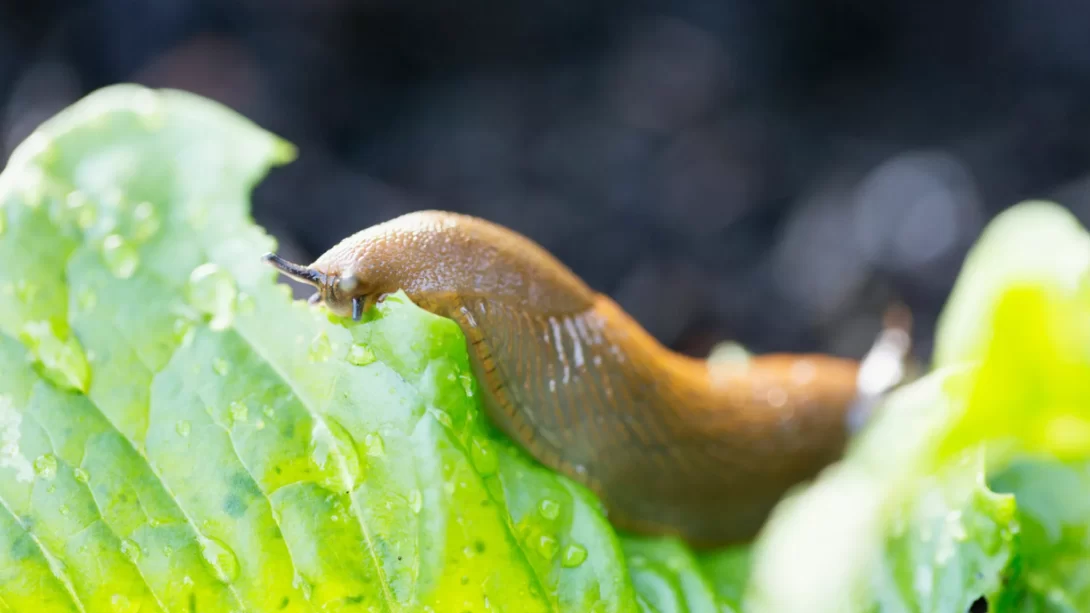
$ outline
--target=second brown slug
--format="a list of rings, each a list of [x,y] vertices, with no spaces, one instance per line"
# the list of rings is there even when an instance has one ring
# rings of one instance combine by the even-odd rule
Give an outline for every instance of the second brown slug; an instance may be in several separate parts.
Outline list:
[[[492,422],[542,463],[586,485],[599,495],[614,526],[635,532],[677,536],[699,547],[751,540],[787,489],[811,478],[841,455],[849,435],[848,413],[857,395],[858,362],[824,355],[769,354],[739,364],[710,362],[681,355],[664,347],[608,297],[598,294],[543,248],[513,231],[480,219],[446,212],[426,211],[408,214],[348,237],[305,268],[268,253],[266,259],[285,274],[318,287],[311,303],[322,303],[335,314],[357,318],[377,300],[402,289],[417,306],[457,322],[465,334],[475,374],[483,387],[485,412]]]

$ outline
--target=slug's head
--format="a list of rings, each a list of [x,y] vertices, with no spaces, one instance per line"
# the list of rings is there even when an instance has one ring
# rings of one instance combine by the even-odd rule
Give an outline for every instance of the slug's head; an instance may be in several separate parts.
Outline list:
[[[334,314],[344,317],[350,316],[358,321],[364,312],[372,306],[379,295],[369,284],[364,283],[353,273],[342,274],[316,265],[304,266],[290,262],[273,253],[268,253],[262,258],[282,273],[296,280],[314,286],[317,291],[308,299],[311,304],[323,304]]]

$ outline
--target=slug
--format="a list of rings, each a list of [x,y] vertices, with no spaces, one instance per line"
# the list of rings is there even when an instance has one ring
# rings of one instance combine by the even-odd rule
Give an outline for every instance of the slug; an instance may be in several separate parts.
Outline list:
[[[491,422],[543,464],[583,484],[598,495],[611,522],[619,529],[637,533],[678,537],[699,548],[751,541],[783,495],[792,487],[810,479],[841,456],[850,434],[848,415],[858,399],[859,362],[825,355],[770,354],[752,357],[746,363],[717,363],[685,356],[665,348],[607,296],[595,292],[549,252],[522,235],[482,219],[441,211],[421,211],[402,216],[349,236],[305,268],[268,253],[264,259],[285,274],[318,288],[310,302],[323,305],[335,314],[356,319],[387,295],[402,290],[418,307],[456,321],[465,335],[474,372],[483,389],[483,408]]]

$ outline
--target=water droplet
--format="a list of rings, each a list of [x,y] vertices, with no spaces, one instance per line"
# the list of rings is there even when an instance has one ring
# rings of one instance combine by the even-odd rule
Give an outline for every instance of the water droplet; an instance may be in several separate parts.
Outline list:
[[[173,328],[173,333],[175,341],[180,344],[187,344],[194,326],[192,321],[184,317],[180,317],[174,321]]]
[[[51,480],[56,477],[58,465],[56,458],[53,454],[47,453],[37,457],[33,463],[35,473],[41,478],[45,480]]]
[[[85,312],[89,312],[93,310],[97,304],[97,296],[90,288],[82,288],[77,297],[77,303],[81,311]]]
[[[474,381],[472,377],[467,374],[461,374],[459,378],[464,391],[467,397],[474,397]]]
[[[177,434],[182,437],[186,437],[190,434],[191,430],[191,425],[189,421],[185,420],[181,420],[176,423],[175,428]]]
[[[130,278],[135,272],[139,263],[139,256],[135,248],[119,235],[113,234],[106,237],[103,242],[102,254],[108,270],[116,277],[122,279]]]
[[[62,504],[58,509],[60,514],[64,516],[68,515],[70,511],[69,507],[66,505]]]
[[[383,438],[378,433],[372,433],[365,436],[364,443],[367,455],[371,457],[380,457],[385,455],[385,447]]]
[[[552,559],[557,554],[558,544],[556,538],[550,535],[540,535],[535,545],[537,552],[546,559]]]
[[[160,221],[153,205],[149,202],[141,202],[135,206],[132,215],[132,239],[137,242],[143,242],[149,239],[157,233],[160,227]]]
[[[439,423],[449,430],[453,430],[453,422],[451,416],[444,410],[436,408],[432,408],[429,412],[436,420]]]
[[[89,482],[90,478],[89,473],[85,470],[78,467],[73,470],[73,474],[76,481],[80,483],[85,484]]]
[[[229,412],[230,418],[233,424],[242,423],[246,422],[248,415],[248,408],[245,403],[238,401],[232,401],[229,406]]]
[[[374,362],[376,358],[374,354],[367,346],[360,344],[353,344],[348,354],[348,361],[352,364],[358,366],[365,366]]]
[[[321,484],[334,491],[341,492],[352,491],[360,479],[361,463],[354,441],[348,432],[335,420],[327,417],[323,420],[316,421],[312,430],[311,443],[311,460],[327,474]]]
[[[138,562],[142,553],[139,545],[135,542],[129,539],[126,539],[121,542],[121,552],[134,563]]]
[[[414,514],[419,514],[422,508],[422,493],[417,489],[415,489],[410,492],[408,499],[410,506]]]
[[[141,608],[139,603],[134,603],[126,596],[122,594],[114,594],[111,598],[110,602],[113,613],[137,613]]]
[[[63,216],[66,218],[74,218],[76,225],[82,230],[87,230],[94,224],[97,218],[97,209],[86,195],[77,190],[69,193],[65,200],[66,211]]]
[[[293,576],[292,586],[293,588],[302,592],[305,600],[311,600],[313,593],[313,585],[309,580],[297,572]]]
[[[587,559],[587,551],[582,545],[572,543],[568,545],[564,550],[561,562],[562,566],[568,568],[578,567]]]
[[[212,369],[217,375],[224,376],[229,372],[230,368],[228,363],[225,359],[220,357],[215,357],[212,362]]]
[[[230,326],[234,319],[238,291],[231,274],[212,262],[197,267],[191,273],[187,290],[189,303],[210,318],[209,326],[214,330],[223,330]]]
[[[90,367],[86,356],[74,335],[70,335],[65,341],[58,337],[50,323],[43,321],[25,323],[23,328],[21,338],[44,369],[47,377],[58,385],[86,392],[90,382]]]
[[[539,505],[539,511],[542,517],[548,520],[555,520],[559,516],[561,505],[556,501],[549,499],[543,499]]]
[[[308,359],[312,362],[324,362],[330,358],[332,354],[332,345],[325,331],[322,331],[311,341],[308,353]]]
[[[487,476],[495,473],[498,468],[498,460],[490,442],[481,438],[473,438],[471,445],[471,460],[478,473],[483,476]]]
[[[169,545],[164,545],[162,549],[163,556],[168,558],[173,555],[174,551],[173,547]]]
[[[217,539],[208,537],[199,537],[202,555],[222,582],[229,583],[237,578],[239,570],[238,560],[232,550]]]

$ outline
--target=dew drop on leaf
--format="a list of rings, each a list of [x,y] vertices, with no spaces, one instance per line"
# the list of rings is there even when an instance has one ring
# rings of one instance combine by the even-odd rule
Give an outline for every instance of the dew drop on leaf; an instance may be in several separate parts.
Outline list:
[[[312,597],[313,591],[313,587],[310,581],[297,572],[293,575],[292,587],[295,589],[303,592],[304,599],[309,601]]]
[[[248,409],[245,403],[238,401],[232,401],[229,406],[229,414],[232,424],[242,423],[247,421],[248,416]]]
[[[202,555],[220,580],[226,583],[234,581],[238,577],[239,567],[238,561],[233,551],[217,539],[209,537],[199,537]]]
[[[554,520],[559,516],[560,510],[560,503],[551,499],[543,499],[539,505],[539,511],[542,517],[548,520]]]
[[[431,415],[442,425],[449,430],[453,430],[453,421],[449,413],[441,409],[435,408],[430,411]]]
[[[56,458],[53,454],[48,453],[37,457],[33,463],[34,470],[37,476],[45,480],[51,480],[56,477],[58,465]]]
[[[234,320],[238,291],[233,277],[225,270],[213,263],[206,263],[194,269],[190,275],[187,291],[187,298],[191,305],[210,318],[209,325],[213,330],[223,330],[230,326]]]
[[[471,460],[478,473],[483,476],[487,476],[495,473],[498,468],[498,461],[490,442],[481,438],[473,438],[471,445]]]
[[[228,373],[230,369],[229,365],[225,359],[220,357],[218,357],[213,359],[212,364],[212,369],[217,375],[224,376]]]
[[[324,362],[330,358],[332,354],[332,348],[330,340],[325,331],[322,331],[311,341],[308,353],[308,359],[312,362]]]
[[[173,333],[175,341],[180,344],[184,344],[188,341],[189,336],[193,329],[193,322],[186,318],[180,317],[174,321],[173,328]]]
[[[79,191],[73,191],[68,194],[65,203],[68,211],[68,215],[74,216],[76,225],[82,230],[88,230],[97,220],[98,212],[96,207],[89,198]]]
[[[348,353],[348,361],[352,364],[358,366],[365,366],[374,362],[376,358],[374,354],[367,346],[360,344],[353,344]]]
[[[535,543],[535,547],[538,553],[543,557],[547,559],[552,559],[557,554],[558,544],[556,538],[550,535],[540,535]]]
[[[135,248],[119,235],[111,234],[104,239],[102,247],[102,255],[108,269],[114,276],[120,279],[126,279],[132,277],[139,265],[139,256]]]
[[[191,428],[190,422],[186,420],[179,420],[175,426],[176,433],[183,438],[188,436],[190,434]]]
[[[65,341],[60,339],[49,322],[42,321],[25,323],[22,331],[21,338],[44,369],[46,376],[54,382],[62,386],[86,392],[90,381],[90,369],[87,358],[75,337],[70,335]]]
[[[422,497],[421,492],[417,489],[415,489],[410,492],[408,500],[413,513],[419,514],[422,508]]]
[[[154,236],[158,231],[160,227],[160,221],[153,205],[149,202],[141,202],[135,206],[132,215],[132,239],[137,242],[143,242]]]
[[[69,507],[66,505],[62,504],[59,508],[58,510],[61,515],[64,516],[68,515],[70,511]]]
[[[141,556],[141,550],[139,545],[135,541],[128,539],[124,539],[121,543],[121,551],[128,559],[135,563],[138,562]]]
[[[310,445],[310,455],[312,462],[324,472],[325,476],[322,480],[323,485],[336,492],[353,491],[360,478],[361,464],[354,440],[346,430],[333,419],[326,417],[325,419],[316,421],[312,430]]]
[[[587,550],[582,546],[578,544],[569,544],[565,549],[561,561],[561,566],[568,568],[572,568],[580,566],[585,560],[587,556]]]
[[[140,609],[139,603],[134,603],[126,596],[122,594],[113,594],[110,601],[111,608],[113,613],[137,613]]]
[[[78,467],[73,470],[74,479],[78,482],[84,484],[88,483],[90,479],[90,475],[87,471]]]
[[[373,433],[365,435],[364,444],[367,455],[373,457],[380,457],[385,455],[385,446],[384,441],[381,435],[377,433]]]

